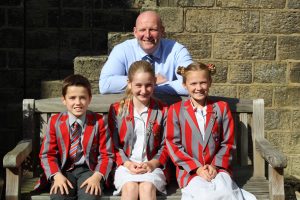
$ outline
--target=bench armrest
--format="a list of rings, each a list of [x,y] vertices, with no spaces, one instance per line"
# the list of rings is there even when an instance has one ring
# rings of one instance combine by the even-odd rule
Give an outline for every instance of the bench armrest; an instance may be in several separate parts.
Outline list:
[[[264,139],[257,139],[256,141],[255,139],[256,148],[257,150],[266,161],[274,168],[285,168],[287,165],[287,157],[280,151],[273,146],[268,140]]]
[[[16,147],[5,155],[3,159],[3,167],[8,168],[16,168],[20,166],[29,155],[31,153],[32,149],[32,141],[30,140],[23,140],[19,142]]]

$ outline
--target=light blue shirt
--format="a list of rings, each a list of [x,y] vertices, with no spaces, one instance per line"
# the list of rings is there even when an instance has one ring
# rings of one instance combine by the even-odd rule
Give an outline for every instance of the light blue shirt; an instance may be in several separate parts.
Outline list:
[[[126,89],[127,83],[127,79],[128,70],[131,64],[136,61],[142,60],[143,57],[147,55],[139,45],[137,39],[131,39],[126,41],[115,46],[109,56],[107,61],[104,65],[101,72],[99,82],[100,93],[104,94],[109,93],[122,93]],[[178,66],[183,66],[185,67],[192,63],[192,59],[189,53],[185,47],[177,42],[173,40],[165,39],[161,39],[159,46],[153,54],[154,57],[155,73],[163,75],[168,81],[165,83],[158,85],[155,89],[155,93],[176,94],[187,94],[187,91],[183,88],[182,83],[182,77],[176,73]]]

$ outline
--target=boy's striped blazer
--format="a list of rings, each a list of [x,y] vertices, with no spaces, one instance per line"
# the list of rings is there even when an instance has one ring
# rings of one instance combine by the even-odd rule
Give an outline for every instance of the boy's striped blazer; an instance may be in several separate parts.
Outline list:
[[[105,178],[107,178],[112,168],[114,158],[112,140],[111,135],[107,127],[107,122],[104,116],[88,111],[87,110],[86,119],[86,125],[83,137],[82,146],[86,164],[87,164],[91,171],[98,171],[103,174]],[[52,174],[54,174],[60,171],[64,171],[68,165],[67,161],[69,156],[70,142],[70,134],[68,118],[68,112],[63,112],[50,117],[46,134],[41,147],[40,154],[41,163],[48,181]]]

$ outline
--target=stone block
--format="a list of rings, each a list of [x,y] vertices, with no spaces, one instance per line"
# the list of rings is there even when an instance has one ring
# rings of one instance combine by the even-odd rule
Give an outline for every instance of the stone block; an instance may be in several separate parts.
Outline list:
[[[108,9],[104,10],[95,10],[93,14],[92,23],[93,23],[93,27],[98,28],[105,29],[105,30],[113,32],[114,31],[118,32],[122,31],[124,32],[128,31],[132,31],[134,26],[135,26],[135,21],[138,14],[137,10],[128,10],[128,11],[113,9]]]
[[[278,39],[278,59],[280,60],[291,59],[300,60],[300,36],[279,36]]]
[[[266,131],[266,137],[270,143],[280,150],[284,152],[285,153],[289,152],[290,142],[291,144],[291,132],[283,131],[285,132],[281,131],[277,132],[278,131]]]
[[[217,7],[232,8],[280,8],[278,9],[286,7],[285,6],[285,0],[237,0],[217,0]]]
[[[47,3],[47,4],[49,8],[53,7],[57,7],[57,9],[60,5],[60,0],[48,0]]]
[[[48,27],[53,28],[57,28],[60,26],[59,22],[60,24],[59,20],[60,18],[60,14],[58,9],[49,9],[47,15],[48,23]]]
[[[83,14],[82,9],[75,10],[73,9],[65,9],[62,11],[62,15],[60,19],[61,19],[60,24],[61,22],[61,27],[72,28],[78,28],[83,27]]]
[[[213,54],[215,59],[243,60],[274,60],[276,55],[276,48],[277,36],[263,36],[251,35],[247,36],[243,35],[223,35],[225,34],[219,35],[219,34],[215,36],[213,47],[214,45],[214,52]]]
[[[238,92],[238,96],[239,98],[248,99],[255,99],[260,98],[264,99],[265,107],[270,107],[272,106],[273,88],[274,87],[258,85],[254,85],[252,86],[239,86]]]
[[[210,35],[197,34],[183,33],[180,33],[176,34],[167,34],[167,38],[173,39],[182,44],[186,47],[192,56],[192,57],[200,59],[206,59],[211,58],[212,44],[212,36]]]
[[[214,0],[192,0],[194,1],[188,0],[159,0],[159,3],[158,3],[160,7],[213,7],[214,5]]]
[[[4,8],[0,8],[0,27],[4,26],[6,22],[5,8],[4,10]]]
[[[291,63],[291,67],[289,75],[290,79],[290,82],[293,83],[300,83],[300,62],[296,62],[298,63]]]
[[[161,17],[166,32],[183,32],[184,28],[183,12],[183,8],[173,8],[167,7],[169,8],[162,8],[158,9],[158,12]]]
[[[287,7],[290,9],[300,9],[300,1],[298,0],[288,0]]]
[[[257,83],[272,83],[283,84],[287,83],[286,77],[287,71],[287,67],[285,63],[271,62],[265,63],[260,62],[256,62],[254,65],[254,82]]]
[[[62,81],[60,80],[55,80],[53,81],[42,81],[41,84],[41,98],[48,98],[61,97],[62,95]]]
[[[294,110],[292,116],[292,129],[295,131],[300,130],[300,110]]]
[[[299,154],[297,155],[293,155],[292,157],[292,161],[291,166],[292,164],[291,173],[291,174],[298,175],[300,174],[300,163]]]
[[[23,40],[23,30],[21,29],[13,29],[8,28],[4,29],[1,29],[0,32],[0,48],[22,48],[24,43]]]
[[[65,8],[82,8],[84,6],[85,2],[86,1],[78,0],[62,0],[62,6]]]
[[[220,84],[216,83],[215,85],[213,82],[211,89],[210,87],[209,95],[213,96],[230,97],[236,98],[237,96],[237,86],[229,85]]]
[[[229,66],[229,71],[228,75],[229,79],[228,81],[231,83],[233,83],[248,84],[252,82],[252,64],[248,62],[242,62],[240,63],[230,63]]]
[[[76,74],[80,74],[84,76],[90,80],[91,81],[97,81],[98,83],[99,79],[100,73],[103,66],[107,59],[107,56],[97,56],[93,57],[84,56],[80,57],[76,57],[74,60],[74,73]]]
[[[267,10],[269,11],[261,11],[260,14],[261,18],[260,29],[262,33],[273,34],[286,34],[299,33],[300,31],[300,12],[282,11],[272,11]]]
[[[89,30],[64,30],[61,35],[62,39],[63,38],[65,39],[61,41],[61,47],[67,49],[79,49],[83,51],[90,50],[92,50],[92,38],[91,34]]]
[[[13,51],[9,51],[7,52],[8,56],[8,67],[11,68],[23,68],[24,66],[24,51],[22,50],[17,50]]]
[[[47,13],[48,15],[46,8],[42,8],[34,6],[35,7],[28,7],[28,9],[26,11],[26,26],[29,28],[39,28],[46,27],[47,23]]]
[[[0,2],[0,6],[21,6],[23,2],[23,0],[1,0]]]
[[[0,101],[2,105],[6,105],[10,103],[17,102],[22,102],[23,96],[24,96],[24,92],[23,88],[7,88],[9,87],[3,88],[1,86],[0,91]]]
[[[287,130],[291,130],[291,119],[292,114],[290,110],[278,109],[266,109],[265,112],[265,129],[268,130],[282,130],[286,131]]]
[[[186,31],[190,32],[211,33],[258,33],[259,29],[259,11],[233,10],[212,10],[190,9],[186,10]]]
[[[0,88],[22,88],[24,84],[24,76],[23,69],[12,69],[14,70],[6,69],[1,69],[1,71],[0,72],[2,77],[6,77],[0,79]]]
[[[46,49],[40,50],[42,49],[34,49],[32,50],[28,50],[26,53],[26,58],[25,56],[27,66],[34,69],[38,69],[43,68],[41,69],[49,68],[49,66],[52,66],[52,69],[55,69],[60,67],[59,59],[57,51],[54,49],[50,50]]]
[[[274,94],[274,106],[278,106],[280,107],[287,106],[295,108],[300,106],[300,100],[299,102],[300,96],[300,87],[298,86],[291,86],[287,87],[275,87]]]
[[[27,31],[26,38],[26,47],[30,49],[51,49],[49,48],[57,49],[59,46],[59,39],[57,31],[43,30],[37,30],[33,31]]]
[[[6,52],[4,51],[0,51],[0,69],[6,68],[7,66],[7,59]]]
[[[107,39],[108,47],[108,52],[112,52],[111,51],[115,45],[116,45],[125,41],[125,40],[134,38],[134,36],[132,32],[123,33],[111,32],[109,33],[108,34],[108,41]]]
[[[12,8],[7,10],[7,22],[8,26],[19,27],[23,27],[24,25],[24,18],[25,20],[24,13],[24,8]],[[1,23],[0,25],[1,27]]]

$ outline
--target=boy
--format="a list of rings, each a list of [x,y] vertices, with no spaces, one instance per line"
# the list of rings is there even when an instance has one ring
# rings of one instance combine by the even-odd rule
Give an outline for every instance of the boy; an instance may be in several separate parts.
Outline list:
[[[62,89],[62,101],[68,110],[52,116],[49,120],[47,131],[40,152],[41,164],[44,170],[47,180],[51,181],[50,198],[53,199],[88,199],[86,200],[100,199],[101,191],[100,182],[107,178],[113,163],[112,142],[110,133],[107,128],[104,118],[100,115],[87,110],[92,98],[91,90],[91,86],[88,80],[84,77],[80,75],[71,75],[64,79]]]

